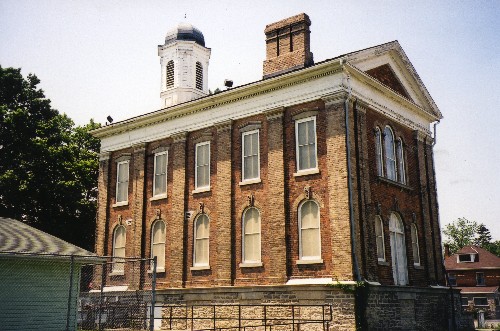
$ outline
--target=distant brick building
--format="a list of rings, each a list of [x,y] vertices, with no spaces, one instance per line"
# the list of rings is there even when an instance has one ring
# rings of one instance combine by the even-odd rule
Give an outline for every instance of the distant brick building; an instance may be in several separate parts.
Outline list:
[[[336,302],[337,298],[355,305],[354,296],[346,296],[328,285],[338,281],[348,284],[363,280],[382,285],[409,285],[386,295],[394,299],[393,309],[411,303],[422,308],[427,294],[437,298],[420,317],[422,325],[435,325],[436,321],[430,314],[440,312],[442,325],[448,325],[450,310],[443,300],[449,296],[441,289],[430,290],[429,285],[445,285],[442,259],[431,129],[431,123],[441,120],[441,114],[400,45],[395,41],[314,63],[309,41],[311,23],[307,15],[301,14],[267,26],[263,80],[208,95],[207,80],[209,51],[200,30],[184,23],[168,33],[164,45],[159,45],[162,73],[162,99],[167,108],[99,128],[93,134],[101,140],[96,251],[99,255],[158,257],[158,288],[165,289],[164,301],[175,297],[186,303],[190,294],[197,293],[196,300],[217,303],[214,293],[229,291],[234,302]],[[365,317],[373,327],[410,328],[416,326],[415,315],[386,322],[379,316]],[[128,283],[133,274],[118,265],[108,277],[108,285]],[[337,326],[351,330],[355,325],[354,309],[339,310]],[[314,299],[308,298],[307,286],[316,288]],[[279,293],[269,301],[268,293]],[[254,292],[251,301],[245,293]],[[409,290],[409,296],[397,294]]]
[[[462,302],[462,306],[472,311],[481,309],[485,311],[487,317],[496,319],[500,318],[500,306],[499,302],[500,298],[499,290],[500,282],[500,258],[480,247],[476,246],[465,246],[456,253],[445,257],[445,267],[448,274],[448,284],[461,290]]]

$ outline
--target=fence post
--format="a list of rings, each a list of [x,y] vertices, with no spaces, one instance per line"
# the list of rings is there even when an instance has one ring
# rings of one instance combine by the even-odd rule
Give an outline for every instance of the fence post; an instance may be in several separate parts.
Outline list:
[[[150,331],[154,331],[154,324],[155,318],[154,313],[156,301],[156,288],[155,290],[156,284],[156,277],[157,261],[157,257],[155,256],[153,257],[152,284],[151,307],[150,314],[150,328],[149,326]]]
[[[70,274],[69,291],[67,309],[67,314],[66,327],[66,331],[69,331],[70,318],[71,314],[72,289],[73,281],[73,275],[74,261],[74,257],[75,256],[71,255],[70,262]]]
[[[106,262],[101,264],[101,275],[100,294],[99,299],[98,318],[98,330],[101,331],[101,324],[103,304],[103,293],[105,281],[107,270],[107,264]]]

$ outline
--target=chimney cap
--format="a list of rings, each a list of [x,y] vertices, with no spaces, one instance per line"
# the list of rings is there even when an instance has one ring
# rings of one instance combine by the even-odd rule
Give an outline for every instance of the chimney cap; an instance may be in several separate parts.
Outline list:
[[[309,27],[312,24],[308,15],[304,13],[299,14],[282,20],[266,25],[265,31],[264,31],[266,34],[275,30],[281,28],[292,25],[293,24],[301,22],[305,22]]]

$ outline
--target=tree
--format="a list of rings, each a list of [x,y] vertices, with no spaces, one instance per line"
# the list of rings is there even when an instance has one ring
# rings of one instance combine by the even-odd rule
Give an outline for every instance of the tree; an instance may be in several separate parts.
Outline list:
[[[89,124],[76,127],[71,119],[51,107],[50,100],[46,98],[43,91],[36,86],[41,82],[35,75],[29,74],[25,80],[21,74],[21,69],[0,67],[0,216],[14,218],[87,249],[93,249],[94,228],[96,209],[99,140],[90,135],[89,131],[101,126],[91,120]]]
[[[474,244],[481,247],[485,248],[491,244],[492,238],[490,231],[486,227],[486,226],[482,223],[478,225],[477,230],[477,236],[476,236]]]
[[[452,223],[446,225],[443,232],[447,238],[444,243],[449,246],[451,255],[453,254],[463,247],[469,245],[475,244],[475,240],[478,228],[478,224],[474,221],[470,221],[464,218],[459,218]]]

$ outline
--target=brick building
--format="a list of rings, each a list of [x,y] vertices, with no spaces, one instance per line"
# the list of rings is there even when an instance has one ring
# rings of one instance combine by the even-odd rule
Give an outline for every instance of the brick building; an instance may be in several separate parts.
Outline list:
[[[448,285],[455,287],[461,290],[462,304],[467,310],[472,311],[481,309],[485,311],[488,318],[496,319],[500,318],[500,306],[499,302],[500,298],[499,290],[500,282],[500,258],[486,250],[477,246],[465,246],[456,253],[452,255],[446,253],[445,262],[445,267],[448,274]],[[447,249],[444,250],[449,253]]]
[[[209,49],[205,47],[204,35],[191,25],[182,24],[168,33],[164,45],[158,46],[162,71],[162,98],[165,108],[100,128],[92,133],[101,140],[96,251],[99,255],[146,257],[157,256],[159,299],[165,302],[226,302],[249,303],[298,302],[335,303],[334,324],[341,329],[352,329],[357,321],[375,328],[412,329],[419,325],[448,325],[453,310],[447,302],[448,291],[430,286],[444,284],[431,128],[442,116],[399,43],[395,41],[314,63],[309,41],[311,23],[307,15],[300,14],[269,25],[265,29],[266,54],[262,80],[209,95],[207,86]],[[354,295],[345,293],[330,284],[352,284],[362,280],[370,281],[370,297],[361,306]],[[133,272],[116,263],[106,280],[107,286],[130,284]],[[398,313],[402,307],[416,307],[409,314],[385,312],[396,316],[386,322],[376,308],[377,296],[384,297]],[[355,307],[361,307],[361,315],[355,313]],[[399,285],[385,291],[391,285]]]

